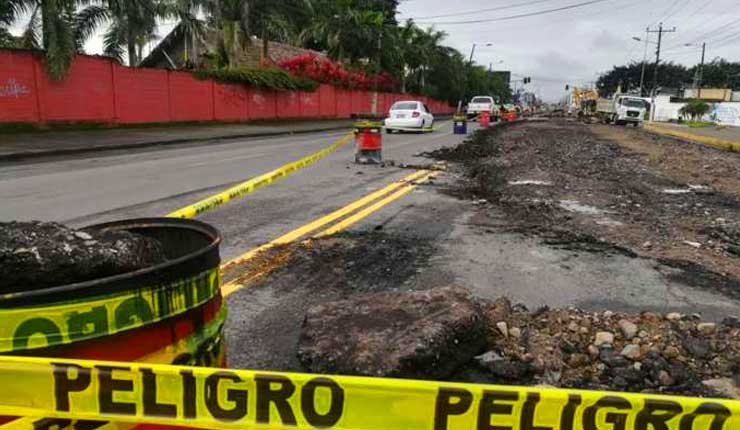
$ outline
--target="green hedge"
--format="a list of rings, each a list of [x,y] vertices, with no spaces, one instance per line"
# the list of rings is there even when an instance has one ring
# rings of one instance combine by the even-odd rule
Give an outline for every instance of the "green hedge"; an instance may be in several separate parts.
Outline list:
[[[303,91],[313,91],[317,89],[319,85],[318,83],[309,79],[294,76],[281,69],[275,68],[257,68],[242,67],[238,68],[210,69],[193,72],[198,79],[211,79],[220,82],[242,84],[257,88],[269,90],[282,91],[298,90]]]

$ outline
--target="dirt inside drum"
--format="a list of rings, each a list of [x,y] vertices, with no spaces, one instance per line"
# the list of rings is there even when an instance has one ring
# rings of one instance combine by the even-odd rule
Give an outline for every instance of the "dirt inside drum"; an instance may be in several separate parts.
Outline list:
[[[160,242],[166,254],[166,262],[134,272],[90,281],[0,296],[0,355],[105,360],[217,367],[226,366],[223,331],[226,312],[220,289],[219,253],[220,235],[216,229],[202,222],[169,218],[148,218],[114,222],[92,226],[87,229],[116,231],[123,230],[153,238]],[[12,422],[17,417],[0,417],[0,425]]]

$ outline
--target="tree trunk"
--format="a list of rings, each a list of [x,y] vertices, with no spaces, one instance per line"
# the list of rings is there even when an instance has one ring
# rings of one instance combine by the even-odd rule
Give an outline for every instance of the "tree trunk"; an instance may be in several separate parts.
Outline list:
[[[249,25],[249,0],[241,0],[240,5],[240,27],[242,31],[247,42],[248,43],[251,38],[250,30]]]
[[[138,64],[138,59],[136,53],[136,44],[132,34],[129,31],[127,43],[128,47],[128,51],[129,67],[136,67]]]
[[[267,39],[266,32],[263,30],[261,35],[262,41],[261,62],[264,64],[269,62],[269,42]]]

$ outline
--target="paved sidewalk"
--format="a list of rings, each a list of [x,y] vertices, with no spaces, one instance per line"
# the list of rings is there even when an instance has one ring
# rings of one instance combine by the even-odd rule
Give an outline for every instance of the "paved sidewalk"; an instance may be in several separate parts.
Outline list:
[[[285,124],[265,125],[251,124],[167,126],[147,128],[123,128],[96,130],[47,131],[24,133],[0,133],[0,161],[7,161],[54,156],[146,147],[152,146],[227,139],[257,137],[346,129],[351,127],[351,120],[325,120],[321,121],[290,122]]]
[[[736,151],[740,150],[740,127],[726,126],[718,126],[699,128],[691,128],[685,125],[672,124],[668,123],[655,123],[649,124],[645,123],[645,129],[649,131],[682,139]]]

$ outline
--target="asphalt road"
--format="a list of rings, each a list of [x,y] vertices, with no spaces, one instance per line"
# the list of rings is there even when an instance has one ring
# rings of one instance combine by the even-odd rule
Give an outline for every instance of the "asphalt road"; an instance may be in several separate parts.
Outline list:
[[[41,162],[0,165],[0,221],[19,220],[57,221],[78,227],[122,218],[160,216],[221,190],[234,183],[248,179],[300,158],[329,145],[344,135],[345,131],[337,131],[259,139],[237,140],[209,144],[197,143],[174,147],[136,151],[107,152],[99,155],[46,160]],[[292,175],[254,193],[205,214],[199,218],[218,227],[224,236],[223,257],[229,258],[276,237],[319,216],[343,206],[373,190],[409,174],[409,170],[390,167],[358,166],[353,163],[354,146],[350,143],[318,162]],[[444,145],[458,144],[461,138],[452,134],[451,122],[442,122],[434,133],[384,135],[384,158],[388,160],[420,162],[412,155]]]
[[[507,224],[504,216],[493,213],[481,219],[481,210],[470,200],[460,200],[441,192],[439,185],[456,182],[454,170],[385,206],[352,226],[350,230],[378,229],[433,244],[433,251],[423,268],[397,288],[421,289],[454,284],[468,287],[476,296],[492,300],[503,295],[532,308],[542,306],[641,311],[700,313],[706,318],[716,320],[738,313],[740,302],[725,296],[672,281],[654,261],[621,256],[554,249],[533,238],[505,232],[494,233],[490,230]],[[345,133],[339,131],[283,137],[194,144],[126,153],[108,152],[99,156],[58,159],[26,164],[0,165],[0,221],[37,219],[61,221],[76,227],[117,219],[163,215],[219,191],[232,184],[261,174],[331,144]],[[225,261],[289,232],[412,173],[415,170],[396,167],[360,166],[353,163],[354,149],[350,143],[320,161],[266,187],[206,213],[197,218],[215,225],[223,234],[222,256]],[[296,285],[295,295],[276,295],[268,285],[239,290],[228,297],[229,315],[226,338],[230,367],[297,370],[293,350],[308,297],[314,297],[309,280],[307,285]],[[423,164],[432,161],[414,155],[460,142],[462,138],[451,133],[451,123],[447,122],[432,134],[384,135],[384,158],[398,163]]]

